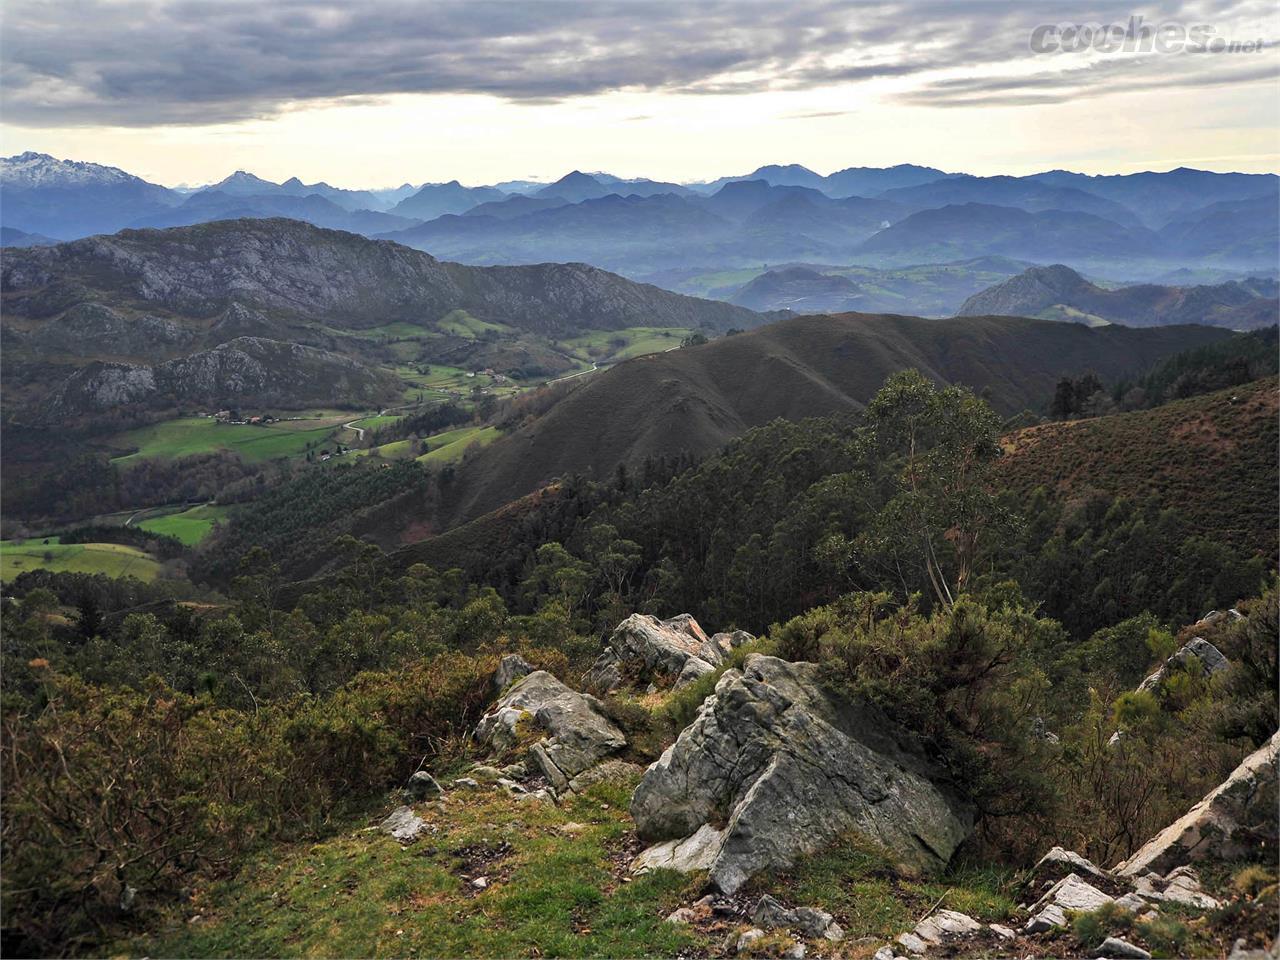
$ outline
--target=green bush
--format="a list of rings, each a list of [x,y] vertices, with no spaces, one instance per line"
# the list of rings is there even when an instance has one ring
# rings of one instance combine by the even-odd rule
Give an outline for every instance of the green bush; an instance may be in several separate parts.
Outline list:
[[[53,672],[39,660],[25,668],[39,675],[40,697],[27,701],[10,697],[4,707],[4,815],[0,835],[4,848],[3,903],[6,920],[38,952],[90,944],[102,924],[121,920],[120,898],[127,887],[137,890],[145,901],[172,895],[198,870],[225,867],[257,840],[308,837],[327,829],[336,815],[405,780],[422,762],[439,763],[459,753],[464,733],[474,725],[490,698],[495,657],[447,653],[394,671],[362,674],[329,696],[305,696],[247,711],[218,707],[209,698],[177,693],[155,677],[140,690],[102,688]]]

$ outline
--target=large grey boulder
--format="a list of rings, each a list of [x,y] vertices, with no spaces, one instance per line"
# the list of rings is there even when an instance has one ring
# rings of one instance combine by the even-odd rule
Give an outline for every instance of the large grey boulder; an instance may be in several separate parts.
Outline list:
[[[476,729],[476,740],[498,751],[511,749],[521,743],[525,736],[542,735],[528,747],[531,757],[556,790],[564,790],[575,777],[624,748],[627,742],[624,734],[605,716],[601,704],[595,697],[572,690],[546,671],[535,671],[517,680],[480,721]]]
[[[1184,670],[1196,662],[1206,676],[1211,676],[1229,666],[1229,662],[1216,646],[1201,637],[1194,637],[1170,657],[1153,673],[1140,684],[1138,690],[1148,692],[1156,692],[1171,673],[1178,670]]]
[[[717,848],[710,860],[710,878],[720,890],[731,894],[761,870],[786,868],[850,831],[859,832],[914,866],[930,869],[944,865],[972,828],[973,810],[942,787],[940,776],[908,738],[874,707],[823,690],[817,664],[789,662],[757,654],[748,658],[742,671],[726,671],[694,721],[646,772],[632,798],[631,811],[641,838],[652,842],[679,840],[710,826],[722,828]]]
[[[709,637],[691,615],[684,614],[665,620],[646,614],[633,614],[621,622],[612,633],[607,647],[587,675],[588,682],[601,689],[610,690],[620,686],[627,679],[642,681],[672,679],[678,688],[719,667],[735,648],[755,638],[744,631],[722,632]]]
[[[1264,841],[1276,835],[1277,768],[1280,751],[1280,731],[1268,743],[1244,759],[1228,778],[1183,816],[1156,835],[1115,870],[1120,876],[1137,877],[1150,873],[1165,874],[1182,865],[1202,859],[1231,859],[1256,852]]]

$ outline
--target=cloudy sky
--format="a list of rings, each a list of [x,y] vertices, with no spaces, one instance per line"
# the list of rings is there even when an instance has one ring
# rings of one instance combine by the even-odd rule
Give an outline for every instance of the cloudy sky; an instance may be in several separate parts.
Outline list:
[[[1048,4],[924,0],[920,2],[561,0],[431,2],[274,0],[5,0],[0,11],[0,143],[5,155],[30,150],[108,163],[165,184],[216,181],[239,167],[276,180],[293,175],[350,187],[455,179],[471,184],[515,178],[552,179],[573,168],[679,181],[743,173],[765,163],[799,162],[824,173],[844,167],[912,162],[977,173],[1028,173],[1056,166],[1088,172],[1127,172],[1187,165],[1219,170],[1280,171],[1280,22],[1274,1]],[[1036,27],[1081,24],[1132,24],[1171,27],[1166,52],[1098,49],[1035,51],[1030,40]],[[1178,27],[1253,50],[1177,50]]]

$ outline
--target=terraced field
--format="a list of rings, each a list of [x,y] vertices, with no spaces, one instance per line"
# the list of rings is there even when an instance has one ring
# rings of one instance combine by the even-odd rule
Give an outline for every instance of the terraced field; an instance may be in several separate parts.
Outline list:
[[[27,571],[42,569],[58,572],[104,574],[110,577],[130,576],[147,581],[153,580],[159,573],[160,565],[151,555],[135,547],[107,543],[61,544],[56,537],[18,541],[0,541],[0,580],[8,581]]]

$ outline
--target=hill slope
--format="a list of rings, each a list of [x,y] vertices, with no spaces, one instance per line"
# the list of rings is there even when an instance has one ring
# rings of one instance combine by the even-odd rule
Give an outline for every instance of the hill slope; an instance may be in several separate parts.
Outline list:
[[[1033,268],[971,296],[959,309],[958,316],[1000,315],[1037,316],[1049,319],[1072,319],[1075,314],[1133,326],[1197,323],[1236,329],[1250,329],[1275,324],[1280,303],[1276,298],[1277,284],[1269,280],[1234,281],[1221,284],[1184,287],[1143,284],[1113,289],[1100,288],[1061,264]]]
[[[1273,558],[1276,550],[1275,533],[1277,414],[1280,408],[1277,378],[1272,377],[1239,387],[1174,402],[1152,409],[1091,419],[1053,423],[1027,428],[1005,438],[1006,453],[998,467],[1005,486],[1026,493],[1041,485],[1057,498],[1079,500],[1092,493],[1155,500],[1161,508],[1176,507],[1191,521],[1194,532]]]
[[[938,382],[958,382],[986,391],[996,409],[1007,414],[1044,401],[1060,376],[1091,370],[1112,379],[1149,368],[1160,357],[1227,336],[1225,332],[1203,327],[1174,327],[1149,330],[1102,328],[1005,317],[987,317],[934,321],[911,317],[849,314],[795,318],[706,345],[634,359],[588,380],[544,414],[479,453],[464,466],[444,518],[447,522],[474,517],[528,493],[552,479],[577,473],[607,477],[619,463],[638,463],[648,456],[685,452],[704,457],[747,429],[780,417],[796,419],[861,408],[891,372],[914,367]]]

